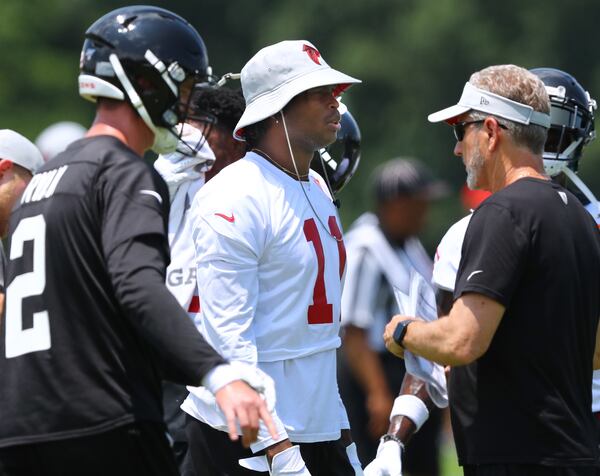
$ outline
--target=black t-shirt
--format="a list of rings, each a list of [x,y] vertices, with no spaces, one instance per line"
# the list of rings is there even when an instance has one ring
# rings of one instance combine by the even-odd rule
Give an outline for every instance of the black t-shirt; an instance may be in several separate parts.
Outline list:
[[[449,387],[453,427],[460,464],[523,463],[570,466],[595,464],[598,460],[598,446],[591,408],[592,363],[600,306],[600,234],[594,221],[573,194],[549,181],[525,177],[491,196],[474,212],[465,237],[455,291],[455,298],[471,292],[487,296],[505,306],[506,310],[489,348],[482,357],[470,365],[452,368]]]
[[[11,217],[6,279],[7,291],[5,323],[0,344],[0,447],[81,436],[101,432],[135,420],[162,421],[161,378],[167,378],[184,384],[199,385],[205,373],[223,360],[201,337],[187,315],[164,285],[165,270],[170,258],[166,230],[169,208],[168,189],[158,174],[120,141],[107,135],[78,141],[48,163],[35,175]]]

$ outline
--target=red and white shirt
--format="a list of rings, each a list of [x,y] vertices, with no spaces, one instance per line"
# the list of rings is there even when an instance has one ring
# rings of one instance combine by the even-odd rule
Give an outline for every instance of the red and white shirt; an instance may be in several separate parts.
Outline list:
[[[197,193],[190,210],[196,254],[197,276],[200,299],[200,330],[210,344],[228,360],[239,360],[257,365],[274,379],[277,393],[276,408],[282,439],[288,436],[294,442],[330,441],[340,437],[340,429],[350,427],[339,395],[336,377],[336,350],[340,345],[340,304],[345,263],[345,253],[339,217],[321,177],[311,170],[308,181],[297,181],[257,154],[249,152],[244,158],[224,169]],[[182,407],[186,412],[216,428],[226,430],[226,425],[211,396],[201,389],[196,389]],[[259,442],[252,447],[255,452],[273,443],[262,430]]]

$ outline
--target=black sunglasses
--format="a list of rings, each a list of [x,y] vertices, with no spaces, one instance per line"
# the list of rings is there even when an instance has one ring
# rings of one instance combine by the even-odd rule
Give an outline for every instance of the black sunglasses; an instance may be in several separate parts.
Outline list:
[[[485,119],[480,119],[482,120],[464,121],[458,122],[452,125],[455,138],[459,142],[463,140],[465,135],[466,127],[471,124],[481,123],[485,121]],[[500,128],[507,129],[505,125],[498,123]]]
[[[464,121],[458,122],[452,125],[455,138],[459,142],[463,140],[465,135],[466,127],[471,124],[482,123],[486,119],[480,119],[482,120]]]

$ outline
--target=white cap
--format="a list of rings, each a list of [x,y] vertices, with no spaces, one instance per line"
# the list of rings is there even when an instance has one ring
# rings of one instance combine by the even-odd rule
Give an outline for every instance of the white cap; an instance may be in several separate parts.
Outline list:
[[[241,72],[241,81],[244,97],[246,101],[246,108],[234,130],[234,137],[239,140],[244,140],[242,129],[247,126],[261,121],[283,109],[290,100],[299,94],[312,88],[330,85],[339,85],[339,90],[333,93],[337,96],[351,85],[361,81],[331,68],[325,61],[313,44],[305,40],[284,41],[263,48],[248,61]]]
[[[427,119],[431,122],[449,121],[471,110],[487,113],[499,117],[518,123],[527,125],[532,124],[539,125],[548,129],[551,123],[549,114],[536,111],[530,106],[514,101],[494,93],[478,88],[467,82],[464,87],[459,103],[429,115]]]
[[[8,160],[28,170],[33,174],[42,166],[44,162],[41,154],[37,147],[29,140],[20,134],[12,130],[4,129],[0,131],[0,159]]]
[[[73,142],[83,137],[87,130],[81,125],[77,123],[68,121],[62,121],[54,124],[44,129],[36,139],[35,143],[42,153],[45,161],[49,160],[63,151]]]

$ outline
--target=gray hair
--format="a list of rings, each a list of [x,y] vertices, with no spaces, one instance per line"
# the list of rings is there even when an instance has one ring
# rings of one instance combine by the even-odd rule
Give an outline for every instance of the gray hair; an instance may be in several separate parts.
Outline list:
[[[476,87],[499,95],[522,104],[530,106],[536,111],[549,114],[550,110],[550,101],[543,82],[536,75],[521,67],[513,65],[498,65],[488,67],[471,75],[469,82]],[[498,122],[507,128],[507,133],[517,145],[525,147],[538,155],[542,155],[547,136],[547,129],[541,126],[533,124],[525,125],[497,117]],[[490,115],[472,110],[469,114],[470,120],[481,120]]]

